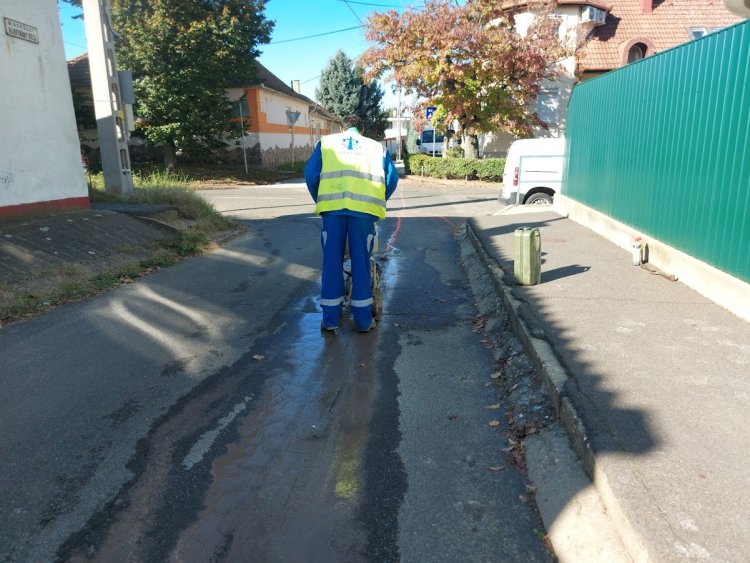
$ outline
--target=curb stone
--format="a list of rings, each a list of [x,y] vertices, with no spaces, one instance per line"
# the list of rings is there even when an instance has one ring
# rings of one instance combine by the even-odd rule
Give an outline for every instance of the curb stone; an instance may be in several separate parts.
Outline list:
[[[625,548],[627,559],[635,561],[648,561],[649,557],[623,511],[608,483],[609,481],[601,465],[596,463],[596,457],[589,438],[589,434],[578,411],[569,397],[566,387],[570,384],[567,372],[555,355],[550,343],[533,335],[522,318],[523,303],[513,297],[509,287],[503,281],[505,272],[486,252],[469,223],[465,223],[465,233],[481,261],[486,267],[499,297],[505,306],[513,332],[522,343],[527,354],[536,368],[542,384],[549,396],[561,425],[567,435],[569,444],[582,462],[584,471],[593,484],[605,508],[607,524],[616,527],[618,538]]]

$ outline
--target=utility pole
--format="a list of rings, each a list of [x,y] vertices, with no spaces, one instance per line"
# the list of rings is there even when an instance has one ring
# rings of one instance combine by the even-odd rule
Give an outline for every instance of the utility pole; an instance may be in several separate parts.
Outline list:
[[[126,109],[122,99],[121,89],[116,64],[114,38],[111,23],[109,0],[82,0],[91,79],[101,158],[106,190],[110,194],[120,197],[127,196],[134,192],[128,145],[129,128],[127,124]]]

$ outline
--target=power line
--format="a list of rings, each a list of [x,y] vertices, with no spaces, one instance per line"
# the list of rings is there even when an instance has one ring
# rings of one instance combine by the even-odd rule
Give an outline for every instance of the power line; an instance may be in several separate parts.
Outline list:
[[[318,34],[295,38],[271,42],[266,45],[273,45],[290,42],[296,41],[328,35],[334,34],[338,33],[362,28],[364,26],[361,25],[337,30]]]
[[[64,44],[81,48],[85,49],[89,48],[85,45],[83,45],[68,41],[64,41]]]
[[[348,8],[359,22],[363,25],[363,23],[350,4],[349,1],[345,0],[343,0],[346,5]]]

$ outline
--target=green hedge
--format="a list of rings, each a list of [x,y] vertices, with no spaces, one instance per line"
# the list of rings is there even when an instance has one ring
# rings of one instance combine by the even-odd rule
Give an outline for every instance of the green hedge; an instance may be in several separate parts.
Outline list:
[[[406,174],[420,175],[438,178],[495,181],[501,181],[505,162],[505,158],[469,159],[448,157],[444,158],[421,155],[406,155],[405,160]]]

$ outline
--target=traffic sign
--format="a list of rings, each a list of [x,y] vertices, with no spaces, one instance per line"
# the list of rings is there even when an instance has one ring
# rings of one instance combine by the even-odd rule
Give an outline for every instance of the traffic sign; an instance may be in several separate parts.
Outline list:
[[[426,107],[426,119],[429,120],[431,119],[433,115],[436,110],[436,106],[430,106]]]

